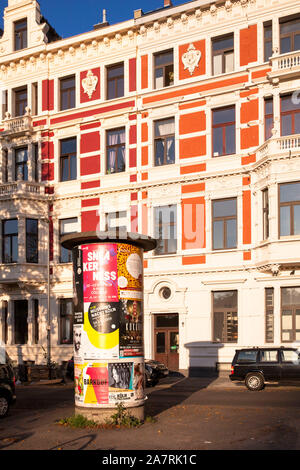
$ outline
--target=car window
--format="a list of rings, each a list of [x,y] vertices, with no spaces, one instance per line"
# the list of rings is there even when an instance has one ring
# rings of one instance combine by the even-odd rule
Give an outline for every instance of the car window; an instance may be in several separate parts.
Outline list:
[[[275,350],[262,350],[260,353],[260,362],[278,362],[278,352]]]
[[[251,351],[240,351],[238,354],[238,362],[256,362],[257,356],[257,351],[253,350],[254,351],[250,350]]]
[[[297,351],[293,350],[283,350],[282,353],[282,362],[288,362],[296,364],[298,364],[300,363],[299,354]]]

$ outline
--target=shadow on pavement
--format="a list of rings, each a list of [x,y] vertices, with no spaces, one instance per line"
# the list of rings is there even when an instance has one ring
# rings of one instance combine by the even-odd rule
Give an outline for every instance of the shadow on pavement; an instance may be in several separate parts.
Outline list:
[[[12,445],[25,440],[32,436],[34,434],[32,433],[23,433],[25,434],[20,434],[10,435],[4,438],[0,438],[0,450],[9,448]]]

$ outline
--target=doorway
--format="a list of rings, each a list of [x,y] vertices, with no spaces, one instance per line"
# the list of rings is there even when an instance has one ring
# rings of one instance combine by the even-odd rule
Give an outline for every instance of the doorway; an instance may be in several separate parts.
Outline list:
[[[173,313],[171,314],[159,314],[155,315],[154,333],[155,339],[155,360],[163,363],[167,366],[169,370],[178,370],[179,366],[179,326],[178,313]]]

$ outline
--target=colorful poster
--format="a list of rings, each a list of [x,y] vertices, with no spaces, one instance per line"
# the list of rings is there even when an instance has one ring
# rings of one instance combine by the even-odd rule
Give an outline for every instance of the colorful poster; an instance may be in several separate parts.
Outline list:
[[[83,326],[81,325],[74,325],[73,330],[73,334],[74,354],[74,361],[79,361],[83,360],[84,357],[82,344],[83,330]]]
[[[117,260],[117,244],[91,244],[82,246],[83,282],[83,297],[84,303],[91,302],[118,302],[118,283]]]
[[[136,246],[120,243],[118,246],[118,253],[117,257],[118,265],[118,280],[119,298],[121,299],[142,300],[143,290],[143,261],[142,250]]]
[[[98,406],[107,407],[114,406],[118,403],[123,403],[127,406],[138,406],[144,399],[144,371],[142,359],[138,358],[125,362],[87,362],[75,365],[75,402],[77,406],[88,407],[93,407]]]
[[[120,320],[120,338],[119,342],[120,348],[120,357],[141,356],[143,355],[143,321],[142,302],[135,300],[128,300],[122,299],[122,310]]]
[[[79,324],[83,324],[84,320],[83,292],[83,290],[82,253],[81,249],[77,248],[73,248],[73,294],[74,316],[74,325]]]

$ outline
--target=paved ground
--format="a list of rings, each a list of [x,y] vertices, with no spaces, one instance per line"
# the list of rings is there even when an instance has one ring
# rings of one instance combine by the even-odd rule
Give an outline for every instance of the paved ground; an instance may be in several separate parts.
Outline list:
[[[55,422],[64,417],[71,417],[74,412],[74,403],[73,384],[59,385],[22,385],[17,387],[18,402],[7,417],[0,421],[0,450],[12,449],[25,450],[73,450],[77,449],[100,450],[131,450],[135,449],[150,450],[194,450],[237,449],[257,450],[261,449],[276,450],[284,449],[291,450],[300,448],[300,387],[290,386],[286,387],[273,385],[260,392],[250,392],[241,384],[231,383],[228,378],[228,374],[223,373],[217,379],[201,378],[169,377],[163,380],[155,387],[147,390],[146,415],[154,417],[157,421],[145,423],[142,427],[133,429],[113,429],[109,430],[75,429],[59,425]]]

